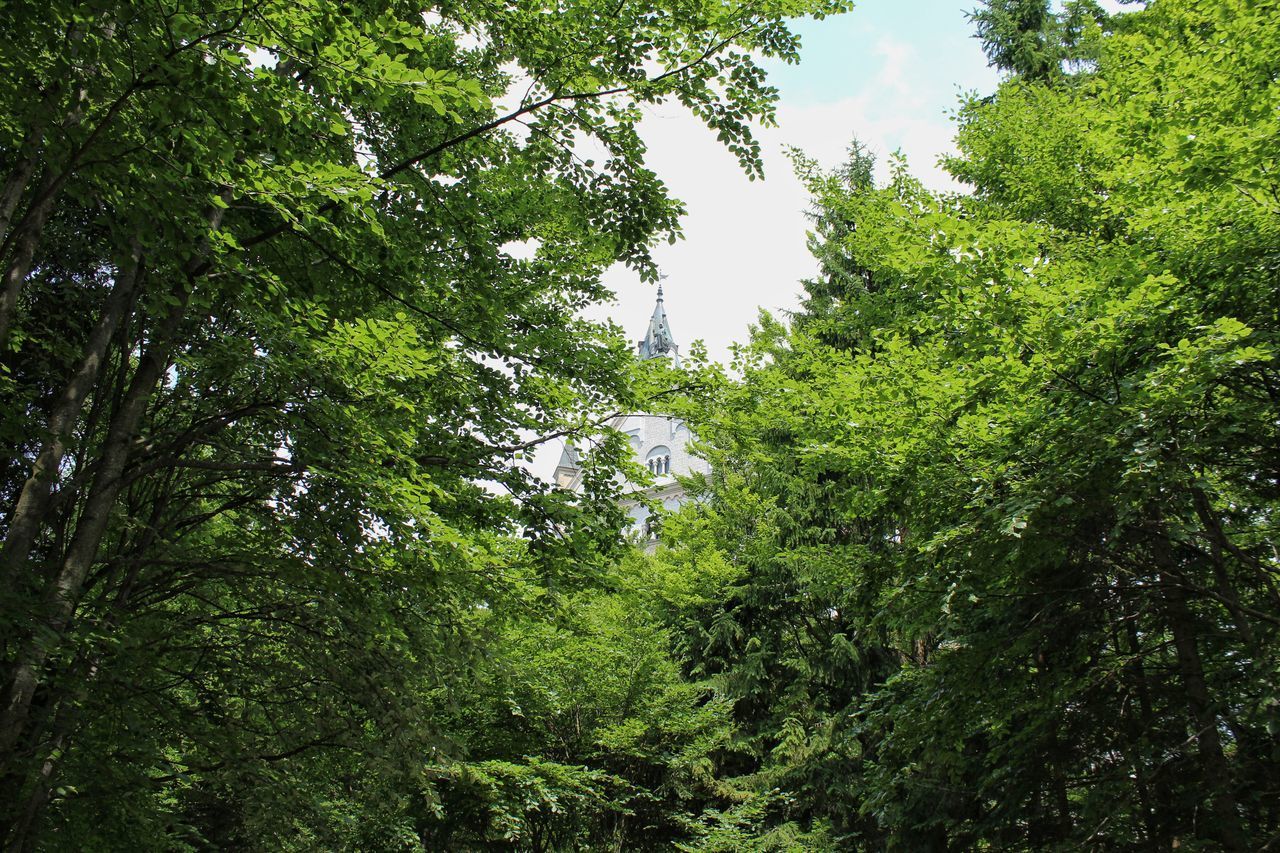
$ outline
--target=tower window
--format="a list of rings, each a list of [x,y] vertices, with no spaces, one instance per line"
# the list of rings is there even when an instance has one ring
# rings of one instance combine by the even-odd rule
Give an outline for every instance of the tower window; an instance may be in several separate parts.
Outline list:
[[[646,461],[646,465],[651,474],[658,475],[670,474],[671,468],[671,453],[670,449],[664,446],[659,446],[651,449],[647,455]]]
[[[647,460],[647,466],[650,473],[657,475],[670,474],[670,455],[665,455],[651,458]]]

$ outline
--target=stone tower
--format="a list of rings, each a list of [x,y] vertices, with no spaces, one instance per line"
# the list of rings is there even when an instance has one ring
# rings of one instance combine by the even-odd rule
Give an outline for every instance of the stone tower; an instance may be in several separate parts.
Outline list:
[[[615,418],[609,425],[628,436],[636,458],[653,476],[653,484],[638,489],[623,504],[638,530],[650,544],[656,541],[656,533],[644,501],[650,499],[666,509],[675,509],[685,498],[686,492],[675,477],[698,473],[709,473],[709,468],[705,461],[691,455],[687,450],[692,435],[682,420],[662,415],[635,413]],[[663,290],[660,283],[655,306],[644,337],[637,344],[637,357],[641,359],[669,358],[679,365],[679,354],[665,309]],[[566,488],[576,488],[581,472],[577,450],[568,444],[555,471],[556,484]]]

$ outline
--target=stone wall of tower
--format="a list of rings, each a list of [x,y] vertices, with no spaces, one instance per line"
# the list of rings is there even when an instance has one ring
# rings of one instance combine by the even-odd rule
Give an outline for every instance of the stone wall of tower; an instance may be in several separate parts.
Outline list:
[[[711,473],[708,464],[690,453],[689,446],[692,436],[686,425],[678,419],[660,415],[638,413],[619,417],[610,422],[610,427],[627,434],[638,464],[652,472],[652,484],[638,488],[622,500],[622,506],[633,520],[636,532],[646,539],[646,549],[655,547],[656,539],[648,522],[648,510],[644,502],[653,502],[668,510],[674,510],[685,500],[686,492],[676,477]],[[668,358],[679,366],[679,349],[673,338],[664,305],[662,289],[659,285],[656,303],[644,338],[637,342],[637,358]],[[582,470],[577,451],[567,444],[553,476],[557,485],[566,489],[580,489]],[[646,463],[659,457],[663,464],[651,467]]]
[[[663,466],[662,473],[655,474],[653,484],[640,492],[644,497],[656,499],[665,509],[675,509],[683,500],[686,494],[675,477],[699,473],[709,473],[709,467],[705,461],[691,454],[688,446],[692,437],[687,426],[678,419],[658,415],[636,414],[625,418],[617,428],[629,436],[636,461],[643,467],[650,458],[669,457],[669,466]],[[643,530],[648,512],[642,504],[629,502],[627,509],[639,529]]]

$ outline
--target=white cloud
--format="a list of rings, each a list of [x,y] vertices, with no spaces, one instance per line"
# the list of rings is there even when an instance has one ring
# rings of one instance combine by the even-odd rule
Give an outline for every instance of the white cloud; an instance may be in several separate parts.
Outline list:
[[[678,198],[686,202],[685,241],[656,249],[657,261],[669,278],[666,289],[668,310],[677,340],[685,349],[694,338],[704,339],[714,359],[727,360],[730,343],[743,340],[759,309],[792,309],[799,305],[802,280],[816,273],[816,265],[806,247],[808,195],[793,173],[784,149],[793,145],[829,168],[840,163],[855,135],[878,156],[878,179],[886,180],[888,156],[899,149],[907,156],[912,172],[932,188],[953,190],[957,185],[935,164],[941,154],[952,151],[952,126],[944,115],[927,116],[909,110],[883,114],[867,94],[859,94],[832,103],[781,107],[778,127],[759,131],[767,179],[749,182],[734,159],[696,119],[673,108],[647,117],[641,129],[650,147],[650,163]],[[619,294],[616,304],[599,309],[595,317],[608,316],[638,337],[652,308],[653,290],[622,268],[611,270],[605,280]],[[886,69],[902,60],[901,52],[886,54]]]
[[[872,52],[883,60],[881,67],[871,85],[891,92],[896,96],[904,96],[911,100],[907,103],[899,106],[920,105],[921,99],[909,84],[909,69],[920,62],[911,45],[888,36],[880,36]]]

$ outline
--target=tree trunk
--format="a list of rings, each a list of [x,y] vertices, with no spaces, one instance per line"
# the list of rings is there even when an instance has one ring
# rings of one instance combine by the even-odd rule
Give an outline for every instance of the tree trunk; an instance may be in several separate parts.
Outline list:
[[[88,394],[96,383],[112,337],[119,326],[141,273],[141,247],[135,240],[127,267],[122,271],[104,305],[100,319],[91,333],[79,366],[57,399],[48,419],[46,441],[32,466],[31,473],[22,488],[11,514],[8,533],[0,554],[0,581],[9,587],[15,582],[30,553],[42,524],[64,455],[67,441],[79,417]]]
[[[38,624],[13,669],[4,707],[0,713],[0,768],[8,770],[13,748],[19,743],[26,728],[31,706],[39,681],[39,672],[52,650],[52,638],[60,635],[69,623],[85,577],[96,555],[122,484],[122,476],[130,456],[135,435],[155,387],[162,375],[173,347],[174,331],[184,315],[191,290],[184,285],[152,344],[142,356],[121,406],[112,419],[91,488],[60,569],[45,597]]]
[[[1113,629],[1113,641],[1118,652],[1124,647],[1133,660],[1125,667],[1133,684],[1129,696],[1123,703],[1121,711],[1124,724],[1123,728],[1128,744],[1126,752],[1133,770],[1137,796],[1146,838],[1146,848],[1154,850],[1166,850],[1170,848],[1168,827],[1163,825],[1159,815],[1160,803],[1164,799],[1158,792],[1153,800],[1153,786],[1147,771],[1146,751],[1143,747],[1144,732],[1150,730],[1153,720],[1146,673],[1141,656],[1141,649],[1137,629],[1132,618],[1122,618],[1125,628],[1124,645],[1119,631]],[[1137,700],[1138,714],[1134,715],[1133,700]],[[1127,588],[1121,585],[1122,592],[1127,592]],[[1113,620],[1113,625],[1122,620]]]
[[[0,353],[5,351],[17,312],[17,305],[23,283],[29,273],[46,223],[63,188],[84,157],[104,134],[127,102],[140,89],[140,81],[135,80],[112,102],[94,128],[70,154],[63,168],[55,169],[52,164],[46,164],[46,174],[14,233],[13,260],[5,271],[0,291]],[[79,124],[84,116],[88,91],[87,79],[90,74],[86,72],[86,80],[75,87],[68,112],[62,122],[61,128],[64,133]],[[98,30],[105,39],[114,38],[116,23],[105,15]],[[21,195],[20,188],[12,201],[15,206]],[[9,248],[0,235],[0,245]],[[58,91],[55,87],[47,97],[51,97]],[[0,200],[7,204],[9,199],[5,196]],[[36,158],[34,147],[29,156]],[[78,48],[72,47],[73,56]],[[5,191],[10,191],[7,181]],[[28,138],[35,132],[34,126]]]
[[[44,227],[58,194],[56,178],[51,173],[46,176],[32,201],[32,206],[25,215],[20,230],[15,233],[13,260],[5,270],[0,288],[0,353],[7,349],[9,336],[16,315],[18,301],[22,286],[31,268]]]
[[[1174,640],[1179,675],[1186,691],[1191,719],[1194,729],[1201,774],[1211,806],[1216,839],[1228,853],[1247,850],[1232,788],[1230,773],[1222,747],[1217,716],[1213,711],[1198,646],[1194,619],[1188,606],[1186,593],[1178,579],[1163,571],[1160,579],[1164,589],[1163,602],[1165,614]]]
[[[18,155],[18,159],[0,191],[0,246],[4,245],[9,233],[9,228],[18,205],[34,172],[38,159],[38,153],[43,141],[47,115],[42,113],[29,129]]]
[[[22,853],[36,848],[35,829],[38,819],[51,794],[55,772],[58,764],[53,755],[63,749],[70,710],[72,703],[63,702],[55,714],[54,728],[56,732],[34,779],[29,780],[25,792],[21,797],[10,826],[0,837],[4,839],[5,849],[14,853]]]
[[[1211,556],[1218,593],[1230,611],[1238,634],[1250,655],[1256,658],[1259,651],[1250,621],[1242,606],[1238,595],[1228,573],[1223,552],[1227,551],[1240,558],[1248,556],[1233,545],[1226,534],[1207,494],[1197,486],[1190,489],[1196,513],[1206,530],[1212,551]],[[1241,560],[1248,566],[1248,560]]]
[[[74,614],[84,580],[96,556],[124,481],[123,475],[134,448],[134,439],[154,390],[167,365],[195,285],[194,270],[209,267],[205,259],[211,244],[210,234],[220,227],[226,207],[212,207],[207,214],[208,231],[181,272],[183,280],[174,286],[169,311],[151,337],[151,343],[141,357],[123,401],[111,419],[90,490],[59,571],[45,595],[44,606],[33,622],[28,638],[12,668],[0,715],[0,780],[8,781],[24,775],[14,750],[27,732],[32,704],[44,666]],[[230,189],[221,192],[224,203],[230,198]]]

